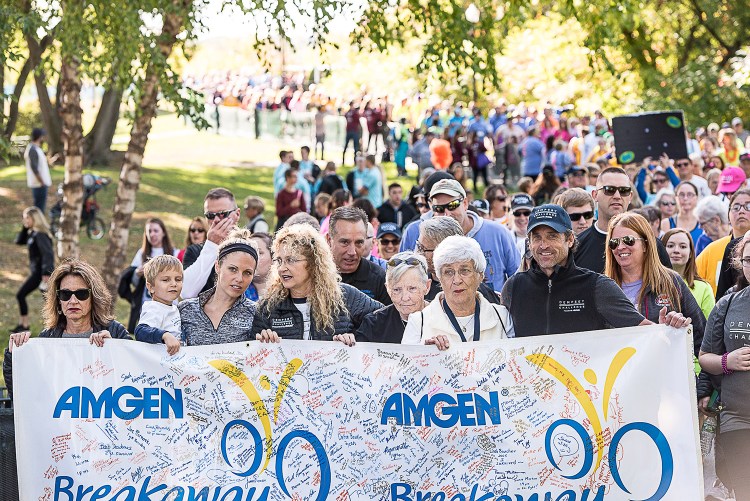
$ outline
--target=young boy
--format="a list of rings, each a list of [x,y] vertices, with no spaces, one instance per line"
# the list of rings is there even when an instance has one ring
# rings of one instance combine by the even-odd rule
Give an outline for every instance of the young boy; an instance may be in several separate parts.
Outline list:
[[[144,265],[144,276],[146,280],[146,286],[153,300],[144,302],[138,324],[135,329],[136,340],[153,344],[164,343],[170,356],[177,353],[180,347],[181,325],[180,314],[175,303],[182,291],[183,271],[182,263],[175,257],[171,255],[162,255],[151,259]]]

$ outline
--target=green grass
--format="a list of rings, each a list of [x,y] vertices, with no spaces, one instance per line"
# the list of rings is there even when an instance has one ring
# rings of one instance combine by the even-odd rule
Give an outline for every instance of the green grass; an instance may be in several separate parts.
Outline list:
[[[282,149],[298,150],[301,145],[277,140],[253,140],[245,138],[218,136],[211,132],[197,132],[183,126],[182,121],[169,114],[157,118],[147,147],[127,251],[127,265],[140,247],[144,221],[151,216],[163,218],[175,246],[184,247],[187,227],[192,217],[202,214],[203,197],[209,188],[223,186],[233,191],[239,203],[248,195],[261,196],[266,203],[266,218],[272,222],[274,212],[272,179],[274,167],[278,162],[278,152]],[[18,308],[15,298],[16,291],[27,275],[28,257],[25,246],[14,246],[13,241],[21,226],[21,212],[32,203],[30,191],[26,186],[24,165],[12,165],[0,168],[0,211],[4,216],[0,221],[0,346],[7,346],[9,332],[18,322]],[[85,170],[113,178],[115,182],[97,195],[105,225],[110,223],[120,164],[110,167],[98,167]],[[106,237],[99,241],[91,241],[82,230],[79,235],[82,257],[96,266],[102,266],[107,244]],[[40,291],[28,295],[32,334],[36,335],[42,328],[42,320],[39,314],[43,300]],[[48,199],[48,208],[56,201],[55,188],[62,180],[64,172],[62,166],[55,166],[52,173],[53,186]],[[116,317],[126,323],[130,307],[123,299],[117,299]],[[397,179],[394,164],[385,164],[387,179]],[[411,179],[399,178],[406,194],[411,187]],[[349,168],[342,168],[340,174],[345,175]]]

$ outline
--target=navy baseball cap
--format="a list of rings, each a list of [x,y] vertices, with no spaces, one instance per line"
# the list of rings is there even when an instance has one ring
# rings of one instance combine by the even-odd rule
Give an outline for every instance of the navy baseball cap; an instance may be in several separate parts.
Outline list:
[[[488,201],[484,199],[476,199],[471,202],[471,205],[480,213],[485,215],[489,214],[490,210],[490,206]]]
[[[570,217],[566,211],[560,206],[552,204],[545,204],[532,209],[528,224],[527,233],[529,233],[536,227],[544,225],[548,226],[559,233],[564,233],[567,231],[572,231],[572,223]]]
[[[381,223],[378,229],[376,237],[378,239],[387,234],[391,234],[395,236],[399,239],[403,238],[401,230],[397,224],[389,222]]]

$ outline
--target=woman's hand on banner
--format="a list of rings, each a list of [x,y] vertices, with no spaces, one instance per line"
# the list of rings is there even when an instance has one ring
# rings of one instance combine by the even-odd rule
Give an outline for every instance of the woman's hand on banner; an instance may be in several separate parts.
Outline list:
[[[666,325],[671,327],[680,328],[686,327],[691,324],[691,318],[683,316],[681,313],[673,311],[667,312],[667,308],[663,307],[659,313],[659,324]]]
[[[24,331],[22,332],[14,333],[10,335],[9,342],[9,352],[13,352],[15,347],[19,347],[26,343],[30,338],[30,331]]]
[[[448,337],[444,335],[439,335],[432,338],[425,340],[425,345],[434,345],[441,351],[447,350],[450,346],[450,343]]]
[[[354,334],[350,333],[343,334],[338,334],[333,336],[333,341],[340,342],[348,346],[354,346],[356,342]]]
[[[107,338],[113,338],[108,330],[103,330],[98,332],[92,333],[89,339],[90,343],[95,345],[99,347],[104,347],[104,340]]]
[[[269,329],[264,329],[258,334],[256,334],[256,340],[267,343],[280,343],[281,339],[276,332]]]

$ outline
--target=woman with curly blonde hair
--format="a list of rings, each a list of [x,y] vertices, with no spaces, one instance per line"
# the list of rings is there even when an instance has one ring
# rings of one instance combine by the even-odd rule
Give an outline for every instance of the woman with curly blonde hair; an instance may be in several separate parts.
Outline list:
[[[282,229],[277,233],[273,245],[273,267],[271,281],[265,296],[259,303],[252,330],[258,340],[265,342],[279,342],[282,338],[287,339],[335,340],[350,345],[354,344],[354,333],[366,315],[384,306],[353,287],[341,283],[330,249],[322,235],[308,225],[293,225]]]

